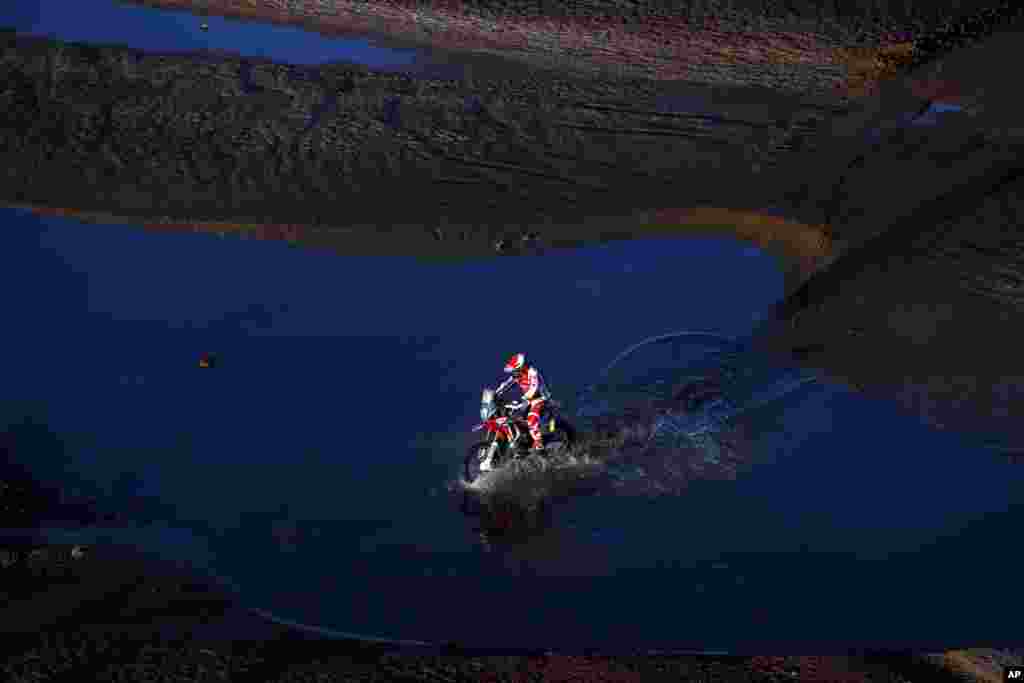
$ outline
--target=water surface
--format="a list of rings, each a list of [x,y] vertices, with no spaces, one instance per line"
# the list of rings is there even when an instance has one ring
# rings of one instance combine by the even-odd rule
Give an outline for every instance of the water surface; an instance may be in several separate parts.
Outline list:
[[[94,488],[134,513],[139,529],[125,531],[123,540],[203,566],[232,582],[246,603],[292,621],[346,633],[419,641],[454,640],[469,645],[517,647],[658,647],[715,650],[836,644],[931,646],[995,641],[1009,633],[1002,601],[1018,594],[1012,568],[991,557],[1021,523],[1021,471],[954,436],[936,433],[891,407],[819,381],[735,418],[750,466],[730,481],[693,481],[681,492],[653,497],[612,491],[551,502],[524,544],[484,538],[448,492],[476,417],[480,386],[497,381],[504,356],[525,349],[549,375],[556,392],[568,398],[599,377],[611,359],[638,340],[686,328],[741,338],[781,292],[782,278],[772,259],[745,246],[721,240],[644,240],[533,257],[497,258],[458,265],[426,264],[403,258],[353,258],[199,234],[153,234],[127,226],[91,225],[5,209],[1,269],[5,290],[21,292],[9,305],[3,404],[6,424],[30,414],[54,432],[58,444],[29,463],[38,475]],[[208,350],[218,353],[218,367],[200,370],[197,357]],[[662,354],[656,363],[688,362],[687,357]],[[629,476],[658,478],[640,465]],[[543,287],[523,286],[525,274]]]

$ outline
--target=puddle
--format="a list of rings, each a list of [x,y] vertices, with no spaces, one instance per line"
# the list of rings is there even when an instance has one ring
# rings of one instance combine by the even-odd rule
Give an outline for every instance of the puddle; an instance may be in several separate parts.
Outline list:
[[[961,105],[941,103],[937,102],[931,104],[928,109],[919,116],[910,117],[908,121],[911,125],[926,126],[936,125],[940,122],[942,114],[953,112],[961,112],[965,110]]]
[[[965,111],[963,106],[955,104],[937,102],[933,102],[926,110],[920,113],[905,112],[899,120],[900,126],[931,127],[939,125],[942,121],[942,115],[949,113],[959,113]],[[872,129],[866,134],[869,141],[876,142],[882,138],[882,129],[877,127]]]

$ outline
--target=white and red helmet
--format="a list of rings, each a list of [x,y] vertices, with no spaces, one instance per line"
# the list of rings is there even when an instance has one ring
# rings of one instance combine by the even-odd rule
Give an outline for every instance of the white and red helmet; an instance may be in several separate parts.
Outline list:
[[[504,367],[504,373],[512,373],[521,370],[526,364],[525,354],[521,353],[517,353],[509,357]]]

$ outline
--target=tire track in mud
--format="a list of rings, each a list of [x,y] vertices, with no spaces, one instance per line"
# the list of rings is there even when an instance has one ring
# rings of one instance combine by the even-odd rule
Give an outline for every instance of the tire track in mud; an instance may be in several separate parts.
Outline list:
[[[519,139],[513,146],[522,148],[514,156],[519,163],[507,163],[496,157],[492,160],[477,159],[451,153],[435,145],[431,146],[431,156],[464,165],[473,165],[491,170],[487,177],[498,189],[507,189],[515,180],[505,181],[498,179],[505,174],[526,174],[556,182],[571,184],[606,193],[611,187],[606,183],[583,182],[579,178],[601,178],[626,172],[633,176],[665,180],[659,174],[633,169],[624,169],[620,163],[604,162],[556,152],[538,140],[532,140],[521,130],[495,116],[487,107],[479,106],[475,113],[478,119],[510,137]],[[571,128],[581,132],[620,136],[649,135],[677,137],[714,145],[736,146],[741,143],[729,135],[714,135],[710,126],[738,126],[756,129],[788,128],[792,132],[801,135],[813,133],[817,126],[807,126],[805,115],[799,124],[788,118],[775,121],[755,121],[704,114],[669,112],[577,101],[558,105],[568,110],[588,110],[648,120],[652,117],[709,124],[709,127],[677,126],[670,123],[650,122],[649,128],[588,126],[564,121],[547,121],[548,128]],[[333,95],[316,67],[306,68],[310,80],[319,83],[325,92],[322,101],[314,108],[300,136],[313,130],[324,118],[338,111],[341,105],[337,93]],[[252,83],[251,62],[243,61],[241,75],[242,91],[254,95],[262,90]],[[792,146],[792,140],[786,139],[773,146],[775,153]],[[471,184],[480,180],[454,181],[448,177],[439,182],[450,184]],[[525,157],[545,164],[533,167],[520,163]],[[403,128],[396,117],[389,125],[397,130]],[[428,142],[423,136],[418,135],[420,143]],[[396,101],[394,109],[396,114],[400,103]],[[809,105],[812,110],[821,106]],[[767,156],[765,162],[774,163]]]

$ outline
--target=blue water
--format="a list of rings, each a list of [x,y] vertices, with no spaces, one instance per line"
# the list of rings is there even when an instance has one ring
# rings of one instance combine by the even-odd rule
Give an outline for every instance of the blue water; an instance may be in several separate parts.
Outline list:
[[[482,385],[495,381],[504,356],[521,348],[534,357],[562,396],[577,392],[634,341],[688,325],[740,337],[781,292],[782,278],[770,257],[722,240],[647,240],[532,257],[491,259],[463,265],[430,265],[403,258],[347,258],[274,244],[187,234],[151,234],[129,226],[92,225],[4,210],[0,266],[4,290],[24,293],[9,302],[2,401],[7,422],[28,413],[54,432],[57,446],[33,452],[31,467],[41,476],[89,484],[134,510],[159,501],[163,516],[152,526],[125,531],[121,540],[188,559],[233,581],[244,601],[286,619],[344,632],[414,640],[455,639],[468,644],[519,646],[606,644],[734,649],[765,637],[752,620],[754,606],[774,614],[773,636],[784,642],[860,638],[879,643],[1000,635],[998,597],[1014,590],[1010,575],[994,562],[979,562],[1020,520],[1022,471],[880,404],[826,384],[792,393],[748,425],[748,440],[760,463],[734,481],[691,486],[685,495],[653,500],[604,496],[565,502],[540,544],[527,550],[485,546],[443,490],[462,456]],[[520,283],[525,271],[546,284],[534,306],[535,328],[490,316],[496,298],[527,305]],[[897,599],[920,608],[878,627],[876,614]],[[934,616],[927,596],[944,589],[949,611]],[[196,362],[205,350],[219,353],[219,367],[203,371]],[[486,613],[503,615],[486,633],[476,626]],[[844,619],[831,619],[824,605],[842,603]]]
[[[8,359],[4,398],[43,412],[48,425],[77,442],[76,469],[109,486],[127,471],[179,501],[181,517],[209,519],[219,507],[224,487],[234,485],[243,466],[247,486],[236,488],[236,507],[274,508],[303,490],[296,513],[316,516],[337,503],[338,482],[358,480],[352,463],[365,463],[389,479],[424,435],[462,434],[473,424],[481,385],[497,380],[501,361],[512,349],[525,349],[541,364],[556,391],[568,395],[639,331],[646,334],[666,332],[662,303],[647,300],[671,281],[695,291],[718,278],[717,263],[733,259],[751,281],[779,283],[771,259],[718,241],[629,244],[512,260],[496,259],[463,266],[425,265],[410,259],[377,260],[291,250],[280,245],[196,235],[159,235],[123,226],[88,226],[9,209],[4,214],[3,285],[14,292],[31,282],[47,284],[9,305]],[[707,324],[734,334],[748,328],[750,297],[739,282],[727,282],[715,298],[690,303],[689,310]],[[522,300],[500,283],[515,283],[526,271],[547,283],[538,308],[538,331],[493,322],[495,299]],[[459,452],[443,454],[429,475],[404,478],[414,488],[442,479]],[[386,515],[393,502],[367,487],[368,501],[347,496],[346,513],[365,512],[382,502]],[[221,364],[209,372],[196,367],[200,353],[217,351]],[[684,278],[672,277],[680,254],[695,260]],[[763,287],[757,308],[769,305],[775,288]],[[175,455],[139,457],[154,451]]]
[[[378,44],[382,36],[329,37],[289,26],[260,23],[117,3],[112,0],[15,0],[0,5],[0,26],[14,27],[19,33],[57,38],[66,41],[121,45],[156,52],[184,52],[211,50],[302,65],[311,65],[339,62],[352,62],[383,70],[392,70],[452,77],[459,69],[444,59],[433,59],[429,48],[387,47]],[[203,23],[208,24],[208,31],[200,30]]]
[[[950,113],[960,113],[964,111],[961,105],[951,103],[931,102],[927,108],[920,112],[904,112],[895,123],[900,126],[915,127],[935,127],[941,124],[944,115]],[[866,137],[870,142],[878,142],[882,137],[882,130],[880,126],[867,130]]]

